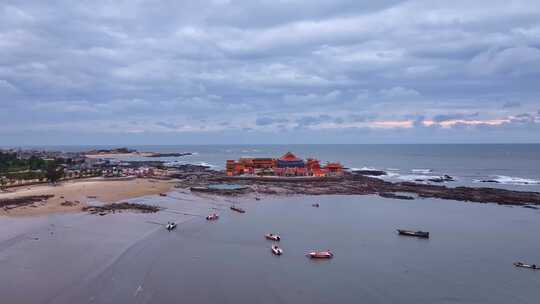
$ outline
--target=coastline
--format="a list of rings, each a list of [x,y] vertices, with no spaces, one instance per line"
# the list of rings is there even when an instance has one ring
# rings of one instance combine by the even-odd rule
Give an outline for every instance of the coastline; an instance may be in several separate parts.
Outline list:
[[[82,208],[89,205],[90,202],[109,203],[113,203],[132,198],[140,197],[148,195],[156,195],[163,192],[167,192],[172,189],[174,182],[165,180],[151,179],[109,180],[98,178],[90,178],[92,179],[79,180],[64,182],[57,185],[44,185],[26,186],[12,189],[13,191],[0,193],[0,200],[23,198],[31,196],[55,195],[45,200],[24,206],[19,206],[11,209],[5,208],[0,208],[0,216],[31,216],[70,212],[81,212]]]
[[[175,186],[207,194],[219,198],[234,196],[241,198],[272,196],[306,195],[376,195],[387,198],[412,200],[426,198],[436,198],[449,200],[524,206],[533,209],[540,204],[540,193],[536,192],[513,191],[494,188],[451,187],[407,182],[393,183],[371,177],[346,175],[338,178],[268,178],[226,177],[222,171],[209,170],[202,172],[189,171],[173,174],[174,179],[157,179],[135,178],[110,179],[96,178],[69,181],[56,185],[37,185],[14,188],[13,191],[0,193],[0,207],[0,216],[32,216],[71,212],[80,212],[89,205],[117,203],[123,200],[168,192]],[[238,190],[220,189],[206,189],[208,185],[218,183],[240,185],[244,188]],[[10,204],[9,200],[18,200],[23,202]]]

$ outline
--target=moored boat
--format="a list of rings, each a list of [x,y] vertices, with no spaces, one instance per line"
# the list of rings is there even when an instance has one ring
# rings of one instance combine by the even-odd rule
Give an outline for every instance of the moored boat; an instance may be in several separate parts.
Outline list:
[[[281,248],[276,245],[273,245],[271,248],[271,249],[273,253],[273,254],[278,255],[282,255],[283,251]]]
[[[159,193],[159,196],[163,196],[164,197],[168,195],[165,193]]]
[[[528,264],[520,262],[516,262],[512,264],[516,267],[525,268],[536,270],[540,270],[540,267],[535,264]]]
[[[230,207],[231,210],[241,213],[245,213],[246,211],[243,209],[239,207],[233,205],[233,206]]]
[[[266,234],[265,237],[266,239],[274,241],[280,241],[280,236],[276,234],[268,233],[270,234]]]
[[[401,229],[397,229],[399,235],[410,236],[422,238],[429,238],[429,232],[419,231],[405,230]]]
[[[306,255],[311,258],[326,259],[332,258],[335,255],[329,250],[325,250],[327,251],[312,251],[307,253]]]
[[[206,220],[217,220],[219,217],[219,215],[215,213],[213,213],[211,214],[207,216],[206,215]]]
[[[174,222],[168,222],[166,226],[166,229],[169,231],[174,230],[177,226],[178,225]]]

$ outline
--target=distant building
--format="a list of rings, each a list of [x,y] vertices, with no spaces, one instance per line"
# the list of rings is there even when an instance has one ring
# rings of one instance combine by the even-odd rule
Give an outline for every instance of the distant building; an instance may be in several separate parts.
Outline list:
[[[227,160],[226,165],[226,172],[228,176],[239,176],[244,175],[267,176],[315,176],[319,177],[328,176],[338,176],[343,174],[343,166],[339,163],[335,162],[326,164],[325,166],[321,166],[319,160],[311,158],[304,160],[289,152],[288,152],[278,159],[270,158],[241,158],[237,161],[231,160]]]
[[[292,153],[291,152],[287,152],[287,153],[277,160],[277,167],[280,168],[305,168],[305,162],[301,159],[297,157]]]

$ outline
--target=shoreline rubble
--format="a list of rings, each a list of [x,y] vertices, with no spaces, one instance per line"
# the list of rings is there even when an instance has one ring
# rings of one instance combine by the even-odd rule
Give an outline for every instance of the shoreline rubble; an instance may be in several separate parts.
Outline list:
[[[86,206],[81,209],[91,214],[95,214],[104,215],[106,214],[124,211],[138,211],[144,213],[153,213],[157,212],[161,210],[161,208],[157,206],[144,204],[123,202],[119,203],[115,203],[99,206]]]
[[[540,205],[540,192],[517,191],[498,188],[476,187],[450,187],[443,185],[438,185],[410,182],[392,182],[369,176],[350,174],[346,174],[342,177],[316,178],[300,177],[269,178],[252,176],[231,177],[225,176],[224,172],[211,170],[204,170],[198,174],[191,174],[187,176],[176,175],[180,180],[176,186],[180,188],[199,188],[218,183],[242,185],[248,188],[240,192],[232,191],[212,191],[217,195],[239,196],[252,193],[256,194],[279,195],[378,195],[382,197],[398,199],[435,198],[458,201],[520,206],[531,205]],[[451,177],[445,177],[448,181]]]

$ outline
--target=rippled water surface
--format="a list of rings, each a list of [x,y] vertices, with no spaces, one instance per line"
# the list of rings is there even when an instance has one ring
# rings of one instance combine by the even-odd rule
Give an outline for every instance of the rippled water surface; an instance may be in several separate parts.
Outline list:
[[[540,261],[540,244],[536,235],[540,229],[540,211],[522,208],[513,208],[487,204],[470,204],[428,199],[411,201],[390,200],[371,196],[323,196],[319,197],[293,197],[240,203],[248,212],[240,215],[223,208],[220,220],[213,222],[197,219],[184,224],[175,232],[156,231],[131,248],[97,277],[79,286],[57,299],[58,303],[71,303],[87,300],[93,303],[375,303],[537,303],[537,293],[540,286],[540,272],[515,268],[512,261]],[[270,251],[271,242],[264,239],[264,233],[281,233],[284,256],[273,256]],[[425,229],[432,233],[429,240],[398,236],[395,228]],[[332,249],[335,254],[334,259],[314,261],[307,258],[304,253],[314,249]],[[310,207],[315,200],[321,204],[320,208]]]

